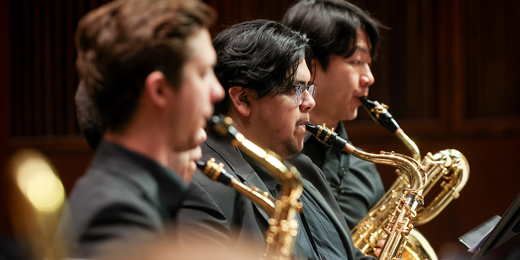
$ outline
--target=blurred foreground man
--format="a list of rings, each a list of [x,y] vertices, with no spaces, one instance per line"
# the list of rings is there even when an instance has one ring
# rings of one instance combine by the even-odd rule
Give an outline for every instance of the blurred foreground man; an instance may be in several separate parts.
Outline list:
[[[90,12],[79,22],[76,35],[76,45],[78,50],[77,67],[80,79],[99,116],[104,132],[102,141],[97,147],[91,166],[74,187],[69,200],[72,216],[72,222],[83,256],[89,257],[100,253],[109,248],[112,243],[142,239],[155,238],[169,231],[188,185],[178,174],[169,169],[172,152],[194,149],[207,138],[203,129],[207,120],[213,113],[213,104],[223,98],[224,93],[213,72],[216,56],[207,27],[215,20],[215,12],[203,2],[193,0],[128,0],[112,2]]]
[[[359,99],[368,95],[370,85],[374,84],[374,77],[371,72],[370,65],[377,52],[380,38],[379,33],[380,23],[358,7],[344,0],[302,0],[289,9],[282,20],[283,24],[308,36],[314,56],[312,63],[316,69],[315,76],[315,82],[320,88],[316,95],[316,107],[310,112],[312,124],[321,125],[325,123],[328,128],[334,128],[336,133],[344,139],[349,140],[342,121],[354,120],[357,116],[358,109],[362,104]],[[303,152],[310,157],[315,164],[322,169],[328,181],[336,199],[350,228],[355,227],[360,221],[385,193],[381,179],[374,164],[360,159],[323,144],[310,134],[305,137],[305,148]]]
[[[82,134],[91,148],[95,151],[103,139],[104,129],[99,114],[95,108],[87,93],[83,82],[79,83],[75,96],[75,99],[78,123]],[[187,182],[191,181],[192,176],[197,168],[195,162],[201,158],[201,150],[200,146],[196,146],[195,148],[183,151],[171,151],[169,156],[168,163],[169,167],[175,171],[179,175]]]
[[[309,112],[315,105],[313,97],[316,89],[305,59],[309,47],[304,36],[276,22],[257,20],[231,26],[218,35],[213,42],[217,55],[217,65],[214,72],[226,91],[225,100],[217,105],[216,113],[227,115],[234,120],[236,129],[252,142],[265,149],[270,149],[285,159],[289,159],[301,151],[306,133],[305,123],[309,122]],[[252,239],[257,242],[257,255],[261,256],[266,246],[265,237],[269,217],[263,209],[236,191],[213,181],[200,173],[196,172],[190,185],[190,192],[184,201],[178,216],[179,228],[192,234],[192,237],[185,237],[187,245],[193,241],[205,241],[231,250],[241,247],[244,242]],[[354,248],[348,232],[349,229],[333,196],[322,172],[304,154],[291,160],[301,172],[304,190],[299,200],[303,205],[303,213],[296,216],[299,225],[294,252],[295,258],[322,259],[374,259],[363,256],[360,251]],[[208,139],[202,146],[204,161],[213,158],[225,164],[225,169],[236,178],[248,186],[255,186],[275,197],[280,195],[280,185],[276,179],[247,163],[240,151],[229,142],[213,133],[208,133]]]

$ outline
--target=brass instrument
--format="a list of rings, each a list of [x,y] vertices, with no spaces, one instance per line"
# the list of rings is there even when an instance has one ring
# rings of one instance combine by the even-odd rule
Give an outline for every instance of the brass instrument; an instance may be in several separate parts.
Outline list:
[[[388,210],[392,210],[389,219],[386,220],[382,229],[375,230],[378,234],[369,234],[369,237],[363,236],[362,238],[377,238],[373,241],[367,241],[370,245],[375,247],[376,242],[383,237],[383,232],[387,234],[386,240],[378,259],[383,260],[390,260],[401,259],[413,228],[412,220],[417,216],[416,210],[418,206],[423,205],[423,198],[422,194],[428,180],[424,167],[418,162],[410,157],[392,152],[382,152],[379,154],[373,154],[361,151],[357,149],[328,128],[318,125],[306,124],[307,130],[323,143],[332,146],[359,158],[363,160],[381,164],[390,165],[398,168],[407,178],[409,186],[402,190],[402,194],[394,194],[397,199],[395,206],[388,204]],[[364,249],[353,244],[362,251]]]
[[[223,163],[216,163],[214,158],[212,158],[206,162],[198,161],[196,163],[199,170],[205,175],[214,181],[223,183],[225,185],[235,189],[252,201],[258,205],[271,216],[274,215],[275,204],[274,199],[268,193],[261,190],[253,186],[249,187],[240,182],[226,171],[225,171]]]
[[[448,149],[434,154],[428,153],[423,159],[421,164],[424,168],[429,180],[423,191],[423,197],[427,194],[436,182],[442,178],[446,181],[441,184],[443,191],[426,207],[421,206],[417,207],[417,216],[411,221],[416,225],[424,224],[440,213],[453,198],[457,198],[460,191],[466,183],[469,176],[469,166],[465,157],[458,150]],[[354,245],[367,255],[374,255],[377,241],[382,238],[382,231],[389,221],[392,205],[398,202],[399,194],[408,187],[408,179],[397,169],[399,176],[387,192],[351,232]],[[388,111],[388,106],[362,98],[362,103],[374,120],[398,136],[411,152],[413,159],[420,161],[421,157],[418,147],[403,131]],[[425,237],[417,229],[412,229],[402,259],[425,259],[438,260],[435,252]]]
[[[197,163],[199,169],[206,175],[215,181],[218,181],[234,188],[260,206],[267,212],[270,217],[269,222],[269,227],[266,233],[266,250],[264,255],[267,259],[284,260],[292,259],[292,252],[297,234],[298,224],[296,217],[297,213],[301,212],[302,204],[298,200],[302,193],[303,189],[300,175],[296,168],[288,162],[281,159],[278,155],[271,151],[262,149],[247,139],[234,128],[232,119],[228,117],[222,117],[214,116],[208,123],[209,128],[226,138],[236,147],[240,149],[244,154],[245,159],[251,164],[255,164],[266,169],[268,173],[271,173],[280,183],[282,190],[281,195],[275,199],[264,192],[255,187],[248,187],[237,180],[223,169],[223,164],[216,164],[213,158],[205,163],[201,162]]]
[[[441,185],[443,189],[441,193],[427,206],[418,208],[418,215],[414,222],[415,225],[421,225],[426,223],[435,217],[454,199],[459,197],[460,192],[468,181],[470,169],[466,157],[460,152],[454,149],[448,149],[440,151],[434,154],[429,153],[421,160],[420,152],[416,145],[404,132],[395,121],[392,116],[388,111],[388,106],[375,101],[371,101],[365,98],[360,99],[372,118],[377,122],[395,134],[410,150],[414,159],[420,161],[425,168],[430,180],[424,190],[425,196],[440,179],[445,179]],[[392,186],[389,190],[401,190],[402,184],[397,182],[401,182],[399,178]]]
[[[57,233],[62,211],[67,206],[65,200],[65,190],[54,168],[45,155],[38,151],[33,149],[20,149],[11,156],[9,162],[9,166],[10,178],[12,182],[10,210],[15,232],[20,243],[26,246],[29,259],[63,259],[71,256],[74,245],[74,241],[65,241]]]

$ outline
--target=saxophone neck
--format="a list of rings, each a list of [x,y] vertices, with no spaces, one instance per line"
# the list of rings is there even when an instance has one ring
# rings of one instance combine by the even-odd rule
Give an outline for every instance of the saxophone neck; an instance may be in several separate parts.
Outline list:
[[[420,161],[422,157],[421,157],[419,149],[415,142],[408,137],[404,131],[400,128],[395,132],[395,133],[398,138],[402,141],[409,150],[411,152],[412,158],[413,158],[418,161]]]
[[[373,120],[393,133],[401,140],[410,151],[414,159],[420,161],[421,157],[419,150],[416,144],[406,135],[402,129],[394,119],[392,115],[388,112],[389,106],[386,105],[377,101],[368,100],[366,97],[361,97],[360,100],[368,113]]]
[[[416,160],[410,157],[392,152],[382,152],[379,154],[368,153],[357,149],[335,133],[330,129],[325,126],[308,124],[306,126],[307,130],[317,138],[320,142],[334,147],[359,158],[366,161],[394,166],[402,170],[406,173],[411,185],[410,189],[415,190],[422,190],[427,182],[427,177],[423,166]]]
[[[354,148],[352,155],[357,157],[363,160],[368,161],[379,164],[383,164],[393,166],[399,169],[406,174],[410,184],[409,190],[416,191],[422,191],[428,182],[428,178],[425,171],[423,166],[416,160],[408,156],[391,152],[387,152],[381,151],[380,154],[374,154],[365,152]]]
[[[214,181],[222,183],[233,188],[261,207],[265,211],[266,211],[270,217],[274,214],[275,205],[274,198],[270,197],[267,192],[263,192],[255,187],[248,187],[239,181],[225,170],[223,163],[216,163],[214,158],[212,158],[206,162],[202,161],[197,161],[196,163],[199,170],[205,175]]]

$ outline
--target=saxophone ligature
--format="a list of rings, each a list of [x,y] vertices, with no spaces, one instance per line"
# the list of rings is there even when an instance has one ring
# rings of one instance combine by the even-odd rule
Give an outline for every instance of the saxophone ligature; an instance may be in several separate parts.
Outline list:
[[[264,255],[267,259],[280,260],[288,260],[292,259],[292,253],[297,233],[298,225],[296,218],[297,214],[301,212],[302,208],[302,203],[298,201],[303,191],[300,174],[296,168],[290,163],[284,160],[274,152],[262,149],[247,139],[234,128],[232,119],[228,117],[218,116],[213,116],[208,123],[209,130],[214,131],[228,140],[243,153],[245,159],[251,164],[257,165],[259,169],[264,169],[278,180],[282,191],[279,197],[275,198],[255,187],[248,187],[224,170],[224,164],[217,164],[213,158],[205,162],[198,162],[197,166],[204,174],[215,181],[221,182],[235,189],[261,207],[267,212],[270,218],[268,222],[269,227],[266,233],[266,249]]]
[[[319,125],[315,126],[309,123],[306,126],[308,131],[314,135],[317,139],[323,143],[334,147],[366,161],[393,166],[401,170],[408,179],[409,185],[398,198],[397,203],[393,207],[393,211],[383,229],[379,230],[377,235],[378,239],[383,238],[383,231],[387,235],[385,243],[379,255],[378,259],[383,260],[390,260],[401,259],[408,241],[409,235],[413,228],[412,220],[417,216],[416,208],[424,203],[422,194],[425,186],[428,180],[423,166],[413,158],[392,152],[383,152],[376,154],[368,153],[357,149],[328,128]],[[374,247],[378,240],[368,242]],[[355,245],[361,250],[361,248]]]

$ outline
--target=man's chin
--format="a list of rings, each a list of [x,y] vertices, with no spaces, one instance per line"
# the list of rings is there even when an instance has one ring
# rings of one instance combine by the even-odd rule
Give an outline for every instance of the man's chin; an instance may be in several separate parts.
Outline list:
[[[300,141],[291,140],[293,139],[285,141],[287,142],[283,142],[284,147],[286,152],[286,156],[280,155],[285,158],[283,159],[288,159],[293,157],[298,154],[301,153],[303,146],[303,138],[296,138]]]
[[[358,115],[358,108],[355,109],[348,114],[347,117],[349,119],[344,120],[346,121],[350,121],[356,119]]]
[[[192,177],[195,172],[197,168],[196,163],[193,161],[192,160],[189,164],[189,166],[185,173],[184,172],[183,176],[182,176],[184,180],[188,183],[191,181]]]

